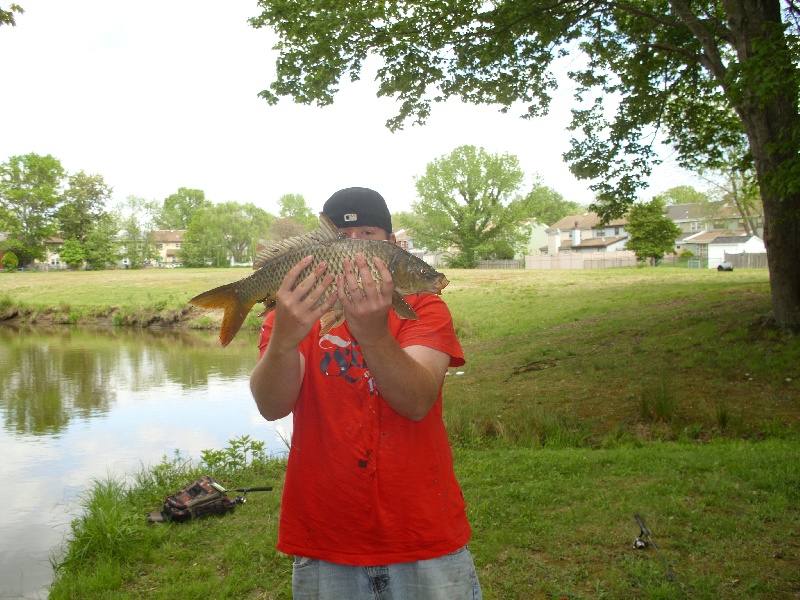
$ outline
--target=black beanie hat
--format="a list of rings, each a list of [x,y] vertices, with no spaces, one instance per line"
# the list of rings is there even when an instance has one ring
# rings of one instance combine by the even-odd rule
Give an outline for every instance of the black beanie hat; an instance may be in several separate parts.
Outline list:
[[[325,203],[322,211],[338,228],[366,226],[381,228],[388,233],[392,233],[391,215],[384,199],[380,194],[370,189],[361,187],[351,187],[335,192]]]

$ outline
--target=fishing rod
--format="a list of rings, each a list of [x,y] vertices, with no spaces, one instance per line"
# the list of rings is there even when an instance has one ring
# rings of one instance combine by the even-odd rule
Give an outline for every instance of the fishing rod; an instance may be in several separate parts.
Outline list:
[[[685,592],[681,585],[678,581],[671,569],[663,557],[644,522],[638,514],[633,514],[634,517],[640,527],[640,535],[634,540],[633,549],[645,549],[648,545],[652,545],[661,561],[667,573],[667,579],[675,584],[681,592],[684,598],[687,597]],[[647,542],[643,538],[643,536],[647,538]]]
[[[233,500],[238,504],[242,504],[246,503],[246,495],[248,492],[263,491],[272,491],[274,487],[268,486],[257,487],[239,488],[227,489],[216,481],[209,484],[222,493],[226,494],[231,491],[236,492],[241,492],[242,496],[235,496]]]

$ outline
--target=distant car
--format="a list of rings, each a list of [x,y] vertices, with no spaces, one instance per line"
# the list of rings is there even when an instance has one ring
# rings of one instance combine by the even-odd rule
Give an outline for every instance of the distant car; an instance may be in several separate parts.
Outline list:
[[[732,262],[726,262],[728,261],[721,263],[717,268],[718,271],[733,271],[734,269]]]

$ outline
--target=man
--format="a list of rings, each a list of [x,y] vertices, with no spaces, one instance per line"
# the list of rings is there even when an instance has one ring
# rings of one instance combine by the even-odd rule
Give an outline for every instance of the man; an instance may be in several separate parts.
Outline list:
[[[259,343],[261,358],[251,374],[251,389],[261,414],[270,421],[293,413],[293,433],[282,500],[278,550],[295,556],[292,585],[294,599],[354,600],[380,598],[419,600],[481,598],[481,592],[467,543],[471,535],[461,491],[453,471],[453,460],[442,418],[441,388],[448,367],[465,364],[446,304],[437,295],[423,294],[405,297],[420,319],[400,320],[391,309],[393,287],[390,273],[380,258],[374,261],[382,282],[379,290],[362,255],[354,261],[344,261],[344,274],[336,282],[323,263],[298,283],[298,276],[312,261],[308,256],[290,270],[276,295],[276,308],[265,320]],[[322,210],[347,237],[394,241],[390,213],[380,193],[364,188],[347,188],[332,195]],[[321,337],[319,319],[337,300],[342,303],[347,322]],[[336,285],[336,293],[315,307],[329,285]]]

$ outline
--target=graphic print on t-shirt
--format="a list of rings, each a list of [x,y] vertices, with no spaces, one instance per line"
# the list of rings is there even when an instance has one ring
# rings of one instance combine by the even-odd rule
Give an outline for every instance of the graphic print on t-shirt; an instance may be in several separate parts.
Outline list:
[[[320,371],[327,376],[342,377],[349,383],[356,383],[366,378],[368,382],[370,394],[374,396],[378,394],[374,381],[371,377],[357,343],[355,340],[347,340],[331,334],[327,334],[319,338],[319,345],[323,352],[319,365]]]

